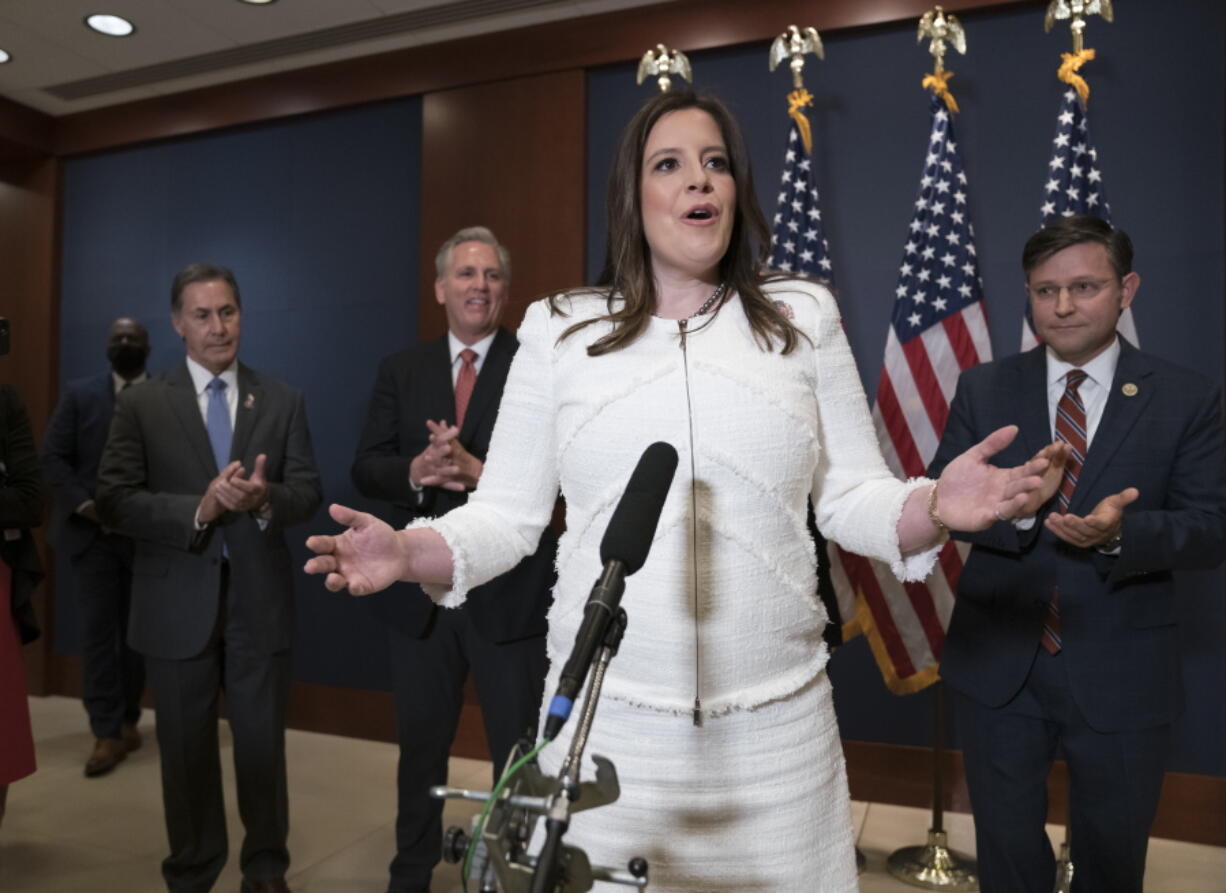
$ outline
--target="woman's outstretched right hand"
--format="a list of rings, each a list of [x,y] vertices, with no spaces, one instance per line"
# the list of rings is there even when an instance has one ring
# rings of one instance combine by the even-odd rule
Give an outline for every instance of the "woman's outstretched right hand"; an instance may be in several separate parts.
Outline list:
[[[354,596],[367,595],[382,590],[401,579],[408,569],[408,555],[405,544],[397,531],[374,516],[334,503],[329,509],[330,517],[349,528],[339,535],[316,535],[308,538],[305,545],[317,555],[306,562],[305,571],[310,574],[326,574],[324,584],[331,592],[346,589]]]

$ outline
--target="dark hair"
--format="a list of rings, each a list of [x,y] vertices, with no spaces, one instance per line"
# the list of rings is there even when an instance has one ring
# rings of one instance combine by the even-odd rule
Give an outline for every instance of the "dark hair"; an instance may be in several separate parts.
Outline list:
[[[1075,245],[1089,243],[1101,244],[1105,247],[1109,261],[1118,278],[1122,278],[1132,271],[1133,247],[1130,237],[1125,232],[1098,218],[1087,216],[1070,216],[1050,223],[1031,236],[1024,246],[1022,257],[1023,270],[1027,275],[1037,266],[1059,252]]]
[[[171,311],[177,314],[181,308],[182,291],[190,284],[213,281],[224,281],[229,285],[237,306],[241,310],[241,297],[236,279],[231,270],[223,266],[201,263],[193,263],[184,268],[175,275],[171,289]]]
[[[721,130],[736,191],[736,206],[729,246],[719,264],[720,280],[738,294],[754,336],[765,350],[771,350],[779,340],[784,354],[793,351],[801,335],[762,290],[770,243],[769,231],[755,195],[748,153],[738,126],[727,108],[715,96],[685,90],[660,93],[644,104],[621,133],[609,179],[607,198],[608,240],[605,266],[596,284],[607,290],[608,313],[602,317],[578,322],[562,332],[563,339],[591,324],[606,321],[613,323],[613,330],[590,345],[587,352],[594,356],[626,347],[644,333],[655,307],[657,295],[641,214],[641,173],[644,149],[651,130],[664,114],[687,109],[698,109],[709,114]],[[563,313],[555,296],[550,303],[554,314]],[[620,307],[614,309],[614,295],[623,299]],[[574,290],[565,294],[579,294],[585,290]]]

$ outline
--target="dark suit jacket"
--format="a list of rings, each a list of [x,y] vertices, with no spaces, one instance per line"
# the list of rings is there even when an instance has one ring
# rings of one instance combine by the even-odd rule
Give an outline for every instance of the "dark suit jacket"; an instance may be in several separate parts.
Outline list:
[[[74,512],[85,501],[94,499],[99,465],[110,427],[115,405],[113,379],[109,372],[102,375],[76,380],[69,383],[49,423],[44,439],[42,453],[44,476],[54,492],[49,537],[59,550],[71,558],[80,555],[102,534],[100,526]]]
[[[14,539],[0,534],[0,557],[12,570],[10,604],[0,608],[12,611],[23,644],[32,641],[40,635],[30,596],[43,577],[41,560],[30,529],[42,523],[43,497],[37,456],[28,415],[16,392],[8,385],[0,385],[0,463],[4,464],[0,476],[0,531],[17,531]]]
[[[961,537],[974,545],[958,584],[955,607],[941,660],[941,675],[950,685],[990,707],[1002,705],[1017,693],[1027,676],[1040,636],[1045,607],[1055,587],[1059,588],[1063,651],[1073,695],[1090,725],[1101,732],[1143,728],[1173,721],[1182,705],[1172,570],[1216,567],[1226,554],[1226,489],[1220,391],[1198,375],[1135,349],[1121,339],[1122,352],[1106,405],[1069,506],[1071,514],[1087,515],[1099,501],[1130,486],[1140,489],[1140,498],[1125,509],[1121,550],[1117,556],[1069,546],[1043,528],[1044,507],[1033,530],[1022,532],[1009,522]],[[1019,437],[992,461],[999,466],[1019,465],[1052,440],[1047,404],[1045,347],[969,369],[961,375],[943,438],[929,472],[936,475],[955,456],[1000,426],[1019,424]]]
[[[309,520],[322,499],[301,392],[239,364],[239,397],[231,455],[250,472],[259,453],[266,454],[272,518],[263,530],[252,514],[227,513],[199,533],[193,523],[202,494],[218,472],[188,368],[182,363],[156,379],[120,394],[99,472],[96,500],[103,523],[136,540],[129,637],[132,647],[155,658],[182,659],[198,655],[207,645],[218,615],[223,541],[229,553],[230,585],[239,595],[231,602],[255,649],[270,653],[288,648],[292,634],[293,565],[283,534],[286,527]]]
[[[429,444],[425,420],[455,419],[454,396],[448,338],[444,336],[385,358],[381,363],[351,475],[357,489],[367,497],[392,503],[386,519],[397,528],[418,517],[435,517],[467,502],[467,494],[434,487],[423,488],[421,505],[408,480],[410,461]],[[554,579],[556,536],[547,528],[536,553],[524,559],[514,570],[470,591],[465,605],[478,631],[490,642],[505,642],[545,633],[545,616]],[[518,343],[512,333],[500,328],[481,367],[459,438],[469,452],[484,462],[506,378]],[[419,586],[398,585],[370,599],[379,616],[407,635],[423,635],[436,608]]]

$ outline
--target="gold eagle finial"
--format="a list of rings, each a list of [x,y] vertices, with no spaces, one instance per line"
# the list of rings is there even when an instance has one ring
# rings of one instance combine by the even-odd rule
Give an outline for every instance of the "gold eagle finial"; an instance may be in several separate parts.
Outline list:
[[[636,83],[641,85],[646,78],[654,76],[661,92],[665,92],[671,88],[671,75],[676,75],[692,83],[692,70],[688,59],[685,54],[677,50],[668,50],[664,44],[658,44],[654,49],[650,49],[643,55],[637,70]]]
[[[1070,26],[1073,37],[1073,53],[1080,53],[1084,45],[1084,33],[1086,25],[1085,16],[1099,15],[1109,23],[1114,21],[1114,13],[1111,0],[1051,0],[1046,11],[1044,22],[1044,31],[1049,33],[1057,20],[1073,19]]]
[[[773,72],[784,59],[789,59],[793,78],[793,87],[798,90],[803,88],[802,70],[805,64],[804,55],[811,53],[820,59],[824,59],[824,48],[819,34],[815,28],[809,27],[802,30],[795,25],[789,25],[787,30],[775,38],[770,48],[769,63],[769,70]]]
[[[964,30],[955,15],[945,13],[940,5],[924,13],[919,22],[917,37],[917,44],[926,38],[930,39],[929,51],[935,61],[934,73],[939,75],[944,69],[944,57],[949,44],[960,54],[966,54],[966,39]]]

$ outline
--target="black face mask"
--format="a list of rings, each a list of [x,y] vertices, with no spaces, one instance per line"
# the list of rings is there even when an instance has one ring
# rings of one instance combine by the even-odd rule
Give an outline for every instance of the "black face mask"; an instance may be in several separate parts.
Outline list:
[[[146,355],[145,349],[140,346],[131,344],[112,344],[107,347],[107,357],[114,372],[124,378],[133,378],[144,370]]]

